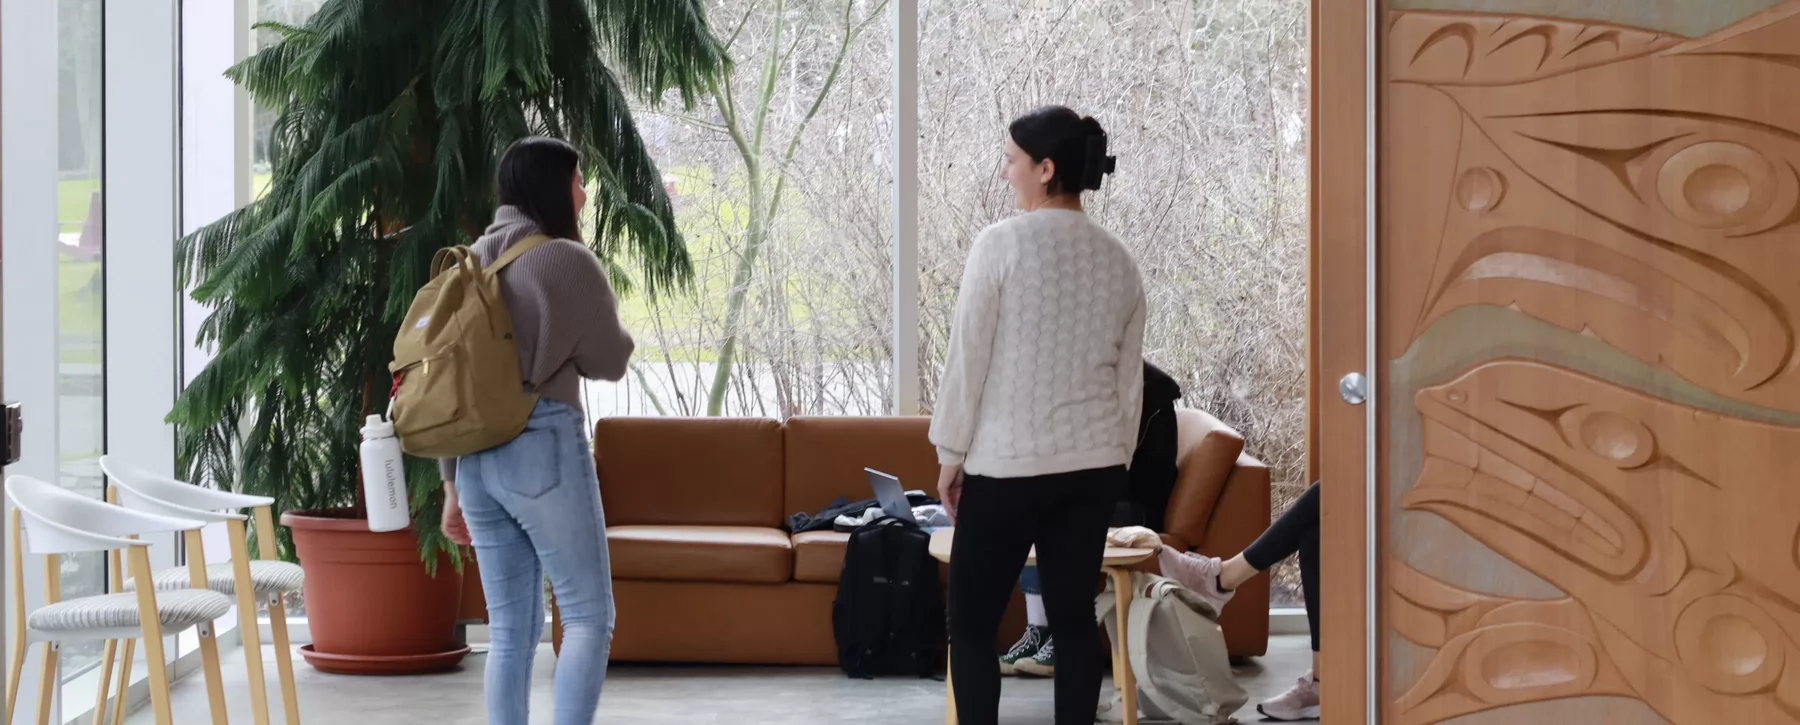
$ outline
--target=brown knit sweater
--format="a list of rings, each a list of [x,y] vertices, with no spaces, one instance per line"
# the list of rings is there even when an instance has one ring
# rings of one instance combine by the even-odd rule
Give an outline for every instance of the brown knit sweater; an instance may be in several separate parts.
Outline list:
[[[500,285],[512,319],[522,375],[544,398],[582,409],[581,379],[616,381],[624,377],[635,343],[619,319],[617,300],[601,263],[592,250],[577,242],[558,238],[523,255],[499,273]],[[485,267],[516,243],[539,232],[538,226],[515,207],[503,205],[473,249]],[[455,459],[439,461],[444,480],[454,480]]]

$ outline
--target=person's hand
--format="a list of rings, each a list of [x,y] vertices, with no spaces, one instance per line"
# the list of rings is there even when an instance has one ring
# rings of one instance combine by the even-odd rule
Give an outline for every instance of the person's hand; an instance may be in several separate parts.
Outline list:
[[[446,482],[446,494],[442,514],[441,528],[447,537],[453,542],[461,546],[472,546],[472,538],[468,528],[453,484]]]
[[[943,502],[950,517],[953,525],[956,521],[964,479],[963,466],[956,466],[941,466],[938,484],[939,499]]]

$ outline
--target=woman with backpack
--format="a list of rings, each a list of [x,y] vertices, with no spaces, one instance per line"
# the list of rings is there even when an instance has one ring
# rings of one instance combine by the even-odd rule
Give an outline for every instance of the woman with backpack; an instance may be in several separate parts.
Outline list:
[[[1065,107],[1046,107],[1010,123],[1003,172],[1024,214],[990,226],[977,237],[966,264],[930,434],[941,463],[939,493],[957,522],[950,564],[949,621],[956,712],[964,725],[990,725],[998,720],[1001,664],[993,657],[1000,623],[1018,575],[1035,543],[1048,625],[1058,651],[1055,721],[1062,725],[1091,724],[1098,706],[1102,647],[1094,613],[1108,522],[1128,485],[1127,468],[1137,444],[1143,382],[1142,349],[1147,304],[1137,266],[1128,249],[1084,213],[1081,193],[1098,189],[1113,165],[1102,125]]]
[[[498,272],[501,291],[512,318],[523,384],[541,396],[525,430],[508,444],[442,463],[446,494],[442,527],[454,542],[475,547],[486,593],[492,640],[486,663],[485,690],[489,720],[496,725],[527,725],[533,665],[544,626],[543,582],[547,572],[562,615],[565,638],[556,669],[554,722],[558,725],[589,725],[594,721],[607,666],[614,623],[612,585],[601,498],[584,422],[581,379],[620,380],[635,346],[619,320],[617,300],[598,257],[581,240],[578,217],[587,200],[578,152],[563,140],[532,136],[514,143],[502,157],[497,176],[500,206],[492,223],[472,249],[486,268],[519,246],[526,250]]]

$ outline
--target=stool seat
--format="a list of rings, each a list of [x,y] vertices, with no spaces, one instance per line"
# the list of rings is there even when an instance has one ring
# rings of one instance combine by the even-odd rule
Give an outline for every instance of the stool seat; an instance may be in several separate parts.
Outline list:
[[[262,596],[300,592],[306,579],[302,568],[298,565],[282,561],[252,560],[249,567],[253,591]],[[236,596],[236,583],[234,565],[228,563],[207,566],[208,585],[212,591],[229,596]],[[157,572],[152,578],[158,591],[187,590],[191,585],[191,576],[188,568],[178,567]],[[127,580],[124,587],[128,591],[135,591],[136,581]]]
[[[140,626],[139,600],[136,594],[113,594],[79,598],[48,605],[29,613],[26,622],[28,628],[45,634],[76,634],[83,631],[134,628]],[[158,618],[165,631],[176,631],[223,617],[233,606],[230,599],[216,592],[186,588],[160,593],[157,597]]]

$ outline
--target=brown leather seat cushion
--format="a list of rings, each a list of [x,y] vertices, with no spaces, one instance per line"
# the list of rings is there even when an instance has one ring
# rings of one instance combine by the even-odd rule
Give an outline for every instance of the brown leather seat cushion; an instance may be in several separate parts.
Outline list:
[[[792,537],[794,556],[794,580],[801,582],[835,584],[840,581],[843,562],[850,534],[831,531],[818,531],[797,534]]]
[[[779,527],[788,512],[783,512],[783,428],[777,421],[757,419],[704,419],[608,418],[596,424],[594,448],[606,519],[610,525],[654,525]]]
[[[613,576],[618,579],[734,583],[760,583],[775,584],[788,582],[793,572],[794,558],[789,536],[779,529],[754,527],[674,526],[610,526],[607,530]]]
[[[863,469],[873,468],[899,477],[905,489],[926,491],[934,495],[938,468],[935,449],[928,440],[929,417],[856,418],[852,417],[801,417],[788,420],[786,431],[786,476],[784,507],[787,513],[817,513],[839,496],[855,500],[873,498]]]

